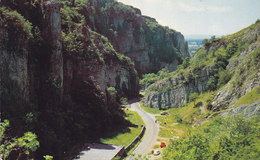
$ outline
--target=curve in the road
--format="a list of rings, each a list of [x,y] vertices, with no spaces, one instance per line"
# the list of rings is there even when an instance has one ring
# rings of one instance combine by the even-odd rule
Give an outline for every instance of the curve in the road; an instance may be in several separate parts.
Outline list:
[[[139,155],[137,154],[146,155],[150,152],[151,152],[152,148],[155,143],[158,136],[159,130],[159,126],[155,121],[155,116],[144,111],[140,106],[139,102],[138,102],[131,104],[131,109],[137,112],[142,118],[146,126],[146,131],[144,136],[142,140],[137,147],[133,152],[133,154]]]

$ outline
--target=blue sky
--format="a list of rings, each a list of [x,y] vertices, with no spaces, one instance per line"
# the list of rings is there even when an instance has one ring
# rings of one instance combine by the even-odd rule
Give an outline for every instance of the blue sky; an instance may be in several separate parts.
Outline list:
[[[167,26],[181,32],[185,35],[195,34],[210,35],[225,35],[233,33],[254,23],[258,19],[260,19],[260,0],[117,0],[120,2],[131,5],[137,8],[141,9],[143,15],[148,15],[148,16],[156,18],[159,23]]]

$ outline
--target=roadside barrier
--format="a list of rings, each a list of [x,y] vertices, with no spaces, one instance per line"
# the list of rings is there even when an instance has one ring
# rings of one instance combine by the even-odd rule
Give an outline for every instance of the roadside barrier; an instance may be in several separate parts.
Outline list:
[[[144,125],[142,125],[142,127],[141,131],[137,137],[128,145],[125,149],[126,152],[130,151],[136,144],[136,143],[140,141],[144,134],[146,129]]]

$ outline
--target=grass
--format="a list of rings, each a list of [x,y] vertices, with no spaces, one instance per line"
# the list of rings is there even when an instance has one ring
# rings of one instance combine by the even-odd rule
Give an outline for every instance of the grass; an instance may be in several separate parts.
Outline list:
[[[154,114],[160,114],[162,111],[163,113],[163,111],[156,108],[152,108],[144,106],[143,105],[140,101],[140,105],[143,110],[149,113]]]
[[[235,103],[233,107],[239,107],[239,106],[251,104],[255,102],[260,101],[260,86],[259,86],[255,88],[248,93],[243,96]]]
[[[215,92],[206,92],[208,93],[201,94],[195,101],[195,103],[191,102],[182,107],[178,108],[172,108],[165,111],[169,113],[169,115],[160,115],[156,116],[156,118],[161,127],[160,126],[159,136],[165,138],[171,138],[176,135],[181,137],[183,136],[192,130],[192,125],[197,121],[202,120],[212,112],[208,110],[207,111],[206,104],[208,99],[212,99],[212,97],[214,97]],[[200,107],[194,108],[194,104],[196,104],[201,101],[203,105],[206,112],[202,114],[199,108]]]
[[[144,125],[144,123],[142,119],[138,113],[130,110],[124,110],[127,116],[126,119],[130,121],[133,124],[139,125],[138,126],[137,128],[133,127],[129,127],[130,131],[130,132],[123,133],[119,133],[119,134],[112,138],[104,139],[100,139],[101,142],[107,144],[111,144],[127,146],[134,140],[137,135],[139,135],[139,134],[141,130],[141,125]]]

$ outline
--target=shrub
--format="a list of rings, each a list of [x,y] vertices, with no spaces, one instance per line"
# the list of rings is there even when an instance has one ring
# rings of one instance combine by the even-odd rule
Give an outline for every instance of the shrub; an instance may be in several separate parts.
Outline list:
[[[214,90],[217,88],[217,81],[215,76],[211,76],[208,81],[207,83],[207,87],[208,89],[213,91]]]
[[[126,105],[128,105],[128,101],[127,103],[128,99],[125,97],[124,97],[120,98],[120,100],[121,104]]]
[[[229,58],[236,53],[236,52],[238,48],[238,44],[237,43],[232,41],[233,42],[229,43],[226,49],[226,53],[228,57]]]
[[[5,122],[0,123],[0,158],[3,159],[8,159],[8,157],[12,152],[16,152],[17,158],[16,156],[17,160],[18,160],[24,155],[29,159],[30,155],[31,157],[32,152],[36,151],[39,146],[39,142],[37,141],[37,137],[34,133],[28,132],[24,133],[24,136],[17,138],[13,138],[6,135],[5,133],[7,129],[8,126],[9,128],[9,121],[7,120],[3,121]]]
[[[70,32],[67,34],[64,32],[62,32],[63,44],[63,48],[67,51],[65,52],[72,53],[82,53],[83,51],[83,41],[82,43],[84,36],[84,35],[78,31],[77,30],[73,30],[75,31]]]
[[[108,87],[107,89],[108,93],[112,96],[116,96],[117,92],[115,88],[113,87]]]
[[[27,20],[20,14],[16,11],[11,10],[6,8],[7,7],[1,7],[0,10],[0,21],[3,22],[5,28],[12,30],[14,33],[19,34],[25,34],[28,39],[33,37],[31,30],[32,30],[32,24]]]
[[[189,97],[190,101],[194,101],[194,105],[195,103],[195,101],[198,97],[200,95],[196,92],[192,92],[194,93],[191,93]]]
[[[163,159],[202,159],[200,160],[207,159],[256,159],[260,156],[259,147],[259,133],[260,129],[259,124],[260,120],[259,116],[255,117],[253,120],[247,119],[241,115],[242,116],[234,116],[226,118],[225,119],[219,116],[215,118],[200,128],[193,134],[178,140],[172,141],[163,153]]]

